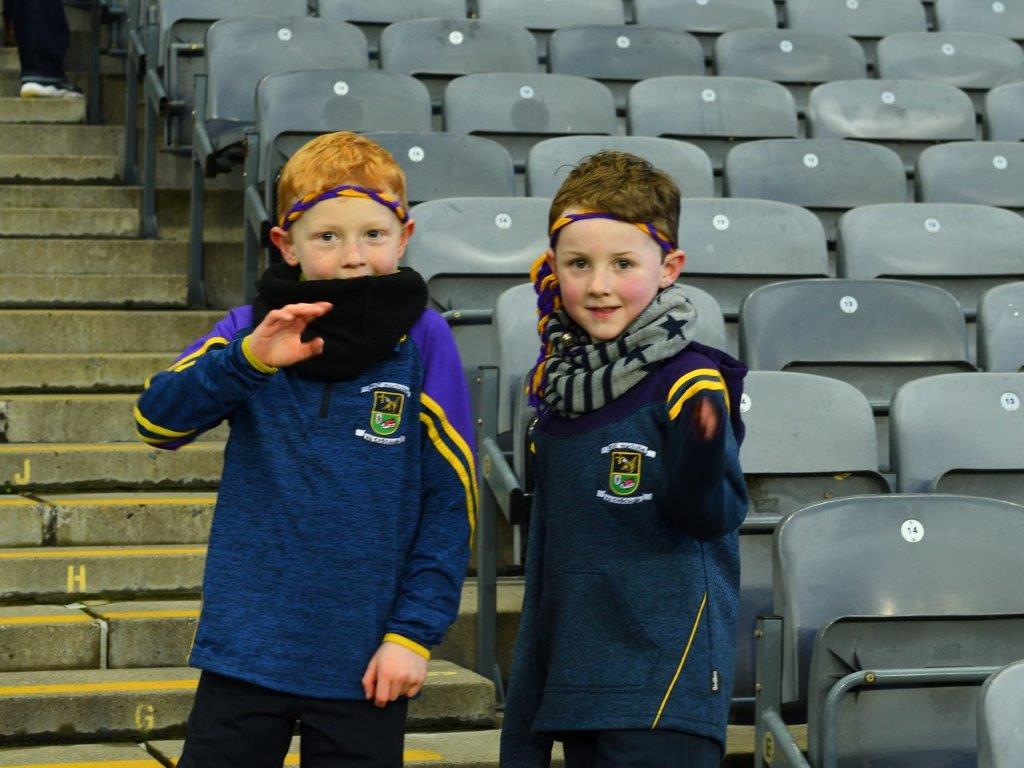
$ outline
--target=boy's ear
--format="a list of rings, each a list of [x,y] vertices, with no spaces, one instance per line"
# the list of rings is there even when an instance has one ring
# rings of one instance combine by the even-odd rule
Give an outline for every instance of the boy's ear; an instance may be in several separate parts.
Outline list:
[[[408,243],[415,230],[415,220],[410,219],[403,224],[398,251],[398,258],[401,259],[404,255]]]
[[[555,272],[555,255],[552,249],[548,248],[544,255],[548,265],[552,272]]]
[[[271,241],[276,248],[280,251],[285,262],[291,266],[295,266],[299,263],[294,247],[291,235],[279,226],[276,226],[271,229],[269,234]]]
[[[662,275],[658,286],[663,289],[675,283],[683,269],[685,262],[685,254],[682,250],[676,249],[665,256],[662,266]]]

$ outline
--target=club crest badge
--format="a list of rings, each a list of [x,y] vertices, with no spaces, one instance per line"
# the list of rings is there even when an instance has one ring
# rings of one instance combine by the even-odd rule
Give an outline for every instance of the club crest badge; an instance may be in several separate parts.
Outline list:
[[[373,390],[373,403],[370,418],[370,425],[373,432],[383,437],[388,437],[394,434],[400,427],[405,396],[402,393],[382,390]]]
[[[609,489],[618,496],[632,496],[640,486],[642,462],[642,456],[639,452],[631,451],[611,451],[611,465],[609,477]]]

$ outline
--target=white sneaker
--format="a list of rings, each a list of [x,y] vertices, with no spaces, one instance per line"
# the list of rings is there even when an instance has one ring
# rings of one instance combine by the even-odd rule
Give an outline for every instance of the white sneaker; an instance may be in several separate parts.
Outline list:
[[[21,98],[83,98],[84,95],[80,88],[66,80],[55,83],[45,83],[30,81],[25,82],[21,85],[20,94]]]

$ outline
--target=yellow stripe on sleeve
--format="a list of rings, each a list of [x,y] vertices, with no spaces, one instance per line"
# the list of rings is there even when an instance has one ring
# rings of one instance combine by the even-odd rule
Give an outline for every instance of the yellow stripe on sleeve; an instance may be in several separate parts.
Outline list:
[[[709,368],[700,368],[691,371],[677,379],[670,389],[666,398],[667,402],[671,402],[676,392],[687,383],[699,377],[712,377],[718,380],[722,379],[721,374],[717,369]]]
[[[244,338],[241,345],[243,354],[245,358],[253,368],[262,373],[267,374],[273,374],[277,372],[278,368],[264,363],[258,359],[251,349],[251,334]]]
[[[426,429],[429,437],[437,450],[451,465],[462,484],[464,488],[466,498],[467,514],[470,526],[470,540],[472,540],[475,529],[475,512],[470,477],[464,465],[451,450],[441,437],[431,417],[426,413],[421,411],[420,418]]]
[[[730,408],[728,394],[724,382],[720,381],[701,380],[690,386],[669,410],[669,416],[670,420],[675,420],[686,403],[688,401],[698,393],[704,391],[722,391],[725,397],[727,412]]]
[[[151,422],[144,416],[136,405],[133,410],[136,421],[149,432],[165,437],[174,438],[182,438],[193,434],[198,430],[194,429],[181,432],[172,430],[156,425]]]
[[[175,361],[167,370],[175,372],[179,372],[189,366],[183,365],[197,359],[210,350],[213,345],[226,346],[229,344],[229,340],[223,337],[212,337],[203,344],[201,348]]]
[[[391,642],[404,647],[414,652],[428,660],[432,657],[429,649],[424,646],[396,633],[386,633],[383,638],[383,642]]]
[[[421,393],[421,402],[430,410],[441,425],[443,431],[461,452],[466,466],[468,466],[471,479],[471,489],[473,493],[473,506],[474,510],[478,509],[479,502],[477,497],[478,489],[474,458],[467,443],[457,430],[451,424],[441,406],[425,393]]]

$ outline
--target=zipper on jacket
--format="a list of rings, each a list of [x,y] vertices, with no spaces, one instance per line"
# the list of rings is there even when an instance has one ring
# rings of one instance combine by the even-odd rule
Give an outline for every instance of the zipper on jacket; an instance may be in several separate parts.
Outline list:
[[[705,610],[708,598],[707,592],[705,592],[697,612],[678,666],[672,679],[667,689],[654,719],[650,727],[652,730],[656,728],[670,697],[673,690],[685,666],[688,656],[690,652]]]
[[[328,416],[332,394],[333,384],[330,382],[324,382],[323,386],[319,418],[325,418]]]

